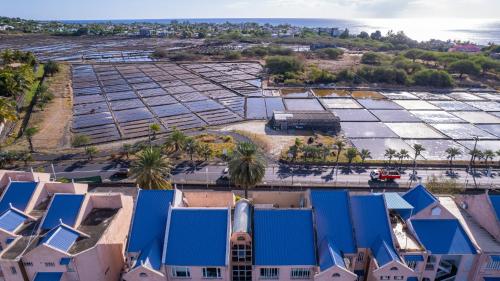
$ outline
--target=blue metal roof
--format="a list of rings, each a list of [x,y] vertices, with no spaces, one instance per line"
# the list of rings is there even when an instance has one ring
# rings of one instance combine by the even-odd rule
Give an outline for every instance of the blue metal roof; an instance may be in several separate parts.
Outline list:
[[[413,206],[404,199],[403,199],[399,193],[393,192],[385,192],[383,194],[385,198],[386,204],[388,209],[393,210],[412,210]]]
[[[61,222],[67,225],[74,227],[75,223],[85,196],[80,194],[55,194],[49,207],[46,214],[41,227],[44,230],[51,229],[59,225]]]
[[[127,246],[127,252],[140,252],[157,239],[163,240],[168,216],[168,210],[173,200],[175,191],[173,190],[139,190],[135,208]]]
[[[6,211],[10,208],[10,203],[14,207],[24,212],[35,190],[38,183],[36,182],[11,182],[6,189],[0,200],[0,213],[4,213]]]
[[[161,264],[161,260],[162,250],[161,241],[163,241],[159,238],[152,241],[146,248],[142,250],[136,262],[135,267],[142,265],[149,267],[155,270],[160,270]]]
[[[489,195],[489,196],[491,203],[496,215],[498,221],[500,221],[500,195]]]
[[[181,266],[225,266],[228,254],[229,228],[229,209],[203,209],[183,208],[177,209],[173,208],[171,213],[170,224],[168,228],[166,247],[166,253],[163,263],[168,265]]]
[[[35,277],[34,281],[59,281],[61,278],[63,274],[62,272],[38,272]]]
[[[349,206],[349,192],[345,191],[311,191],[311,199],[315,217],[317,240],[319,245],[318,250],[319,263],[321,271],[327,269],[335,264],[345,266],[341,255],[347,253],[356,253],[357,249],[355,244]],[[339,258],[334,256],[340,256],[341,264],[334,262]]]
[[[405,261],[415,261],[419,262],[424,261],[424,259],[422,255],[405,255],[404,258]]]
[[[78,238],[81,237],[79,233],[69,227],[61,225],[46,233],[41,242],[44,244],[49,245],[62,251],[67,252]]]
[[[437,200],[423,185],[419,185],[412,189],[402,196],[403,198],[404,199],[414,207],[413,214],[416,214],[427,207],[435,202],[437,202]]]
[[[255,265],[261,265],[265,266],[270,265],[274,266],[283,265],[316,265],[314,236],[313,231],[312,210],[290,209],[256,209],[254,212],[254,259]]]
[[[14,209],[11,208],[5,212],[1,215],[0,216],[0,228],[10,232],[14,231],[26,221],[27,217],[27,216]]]
[[[384,241],[380,239],[379,240],[375,242],[371,249],[373,255],[378,264],[379,268],[393,261],[400,261],[399,257],[396,253],[392,245],[390,245],[385,241]]]
[[[457,219],[412,219],[411,223],[419,239],[427,250],[428,250],[433,254],[474,254],[477,252]]]
[[[318,247],[318,254],[320,270],[322,271],[326,270],[334,265],[340,266],[345,268],[346,266],[341,252],[335,247],[333,243],[329,243],[328,240],[323,240]]]
[[[500,277],[484,277],[484,281],[500,281]]]
[[[384,201],[384,197],[381,195],[372,194],[370,195],[359,195],[350,197],[352,219],[357,243],[360,248],[370,248],[374,243],[380,239],[387,242],[389,245],[393,245],[393,243],[389,221]]]

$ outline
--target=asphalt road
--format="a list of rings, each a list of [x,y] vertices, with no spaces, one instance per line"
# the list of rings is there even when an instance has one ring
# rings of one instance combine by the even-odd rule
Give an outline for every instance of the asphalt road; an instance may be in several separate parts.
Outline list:
[[[310,185],[347,187],[354,186],[363,186],[367,187],[377,185],[377,183],[371,182],[369,175],[371,169],[348,169],[340,167],[338,170],[333,167],[318,166],[296,167],[276,164],[267,167],[263,184],[270,186],[290,185],[306,187]],[[71,163],[60,163],[54,166],[46,165],[45,170],[51,173],[55,172],[57,178],[83,178],[95,176],[101,176],[104,181],[118,181],[126,179],[114,175],[119,169],[128,165],[126,162],[116,162],[108,163],[79,161]],[[206,165],[202,164],[195,167],[187,164],[176,166],[172,171],[172,180],[179,185],[188,184],[217,184],[221,186],[230,185],[227,181],[220,179],[225,166],[221,165]],[[474,180],[480,188],[500,188],[500,172],[496,170],[490,174],[484,170],[478,170],[474,178],[463,170],[456,170],[454,175],[450,176],[447,169],[426,169],[420,168],[416,171],[420,181],[424,181],[433,176],[440,178],[452,178],[470,188],[475,187]],[[391,187],[409,187],[411,170],[407,170]]]

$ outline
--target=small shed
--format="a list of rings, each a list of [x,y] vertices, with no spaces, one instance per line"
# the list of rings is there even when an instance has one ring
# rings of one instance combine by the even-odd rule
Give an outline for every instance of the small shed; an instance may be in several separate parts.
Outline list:
[[[271,120],[271,125],[274,129],[278,130],[299,129],[311,129],[324,131],[331,132],[336,132],[340,131],[340,119],[335,115],[331,112],[323,111],[273,111],[273,117]]]

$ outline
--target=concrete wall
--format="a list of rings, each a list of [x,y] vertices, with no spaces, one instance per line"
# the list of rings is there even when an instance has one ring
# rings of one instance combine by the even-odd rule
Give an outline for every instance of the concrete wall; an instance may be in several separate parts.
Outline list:
[[[488,202],[490,202],[487,193],[475,195],[455,195],[455,202],[460,206],[464,201],[467,205],[466,212],[472,216],[476,222],[477,222],[491,234],[498,241],[500,241],[500,223],[496,217],[495,213],[491,206]]]
[[[95,247],[88,250],[80,254],[75,257],[75,263],[80,280],[111,281],[119,280],[120,274],[123,267],[122,246],[118,244],[100,244]]]
[[[126,281],[146,281],[144,280],[151,281],[165,281],[168,279],[167,278],[163,273],[155,271],[143,266],[139,266],[130,271],[123,275],[123,276],[121,280]],[[143,276],[140,275],[143,274]]]
[[[295,266],[255,266],[253,267],[252,278],[254,281],[262,280],[262,278],[260,278],[260,269],[263,268],[278,268],[279,270],[279,279],[277,279],[281,281],[285,281],[298,280],[296,279],[292,279],[291,277],[291,273],[292,269],[299,268],[309,268],[311,272],[310,275],[310,279],[308,280],[313,280],[314,278],[315,273],[318,271],[315,266],[307,265],[299,265]],[[300,279],[303,280],[307,280],[305,279]]]
[[[235,197],[232,192],[220,191],[183,191],[183,200],[186,207],[221,207],[226,208],[229,206],[234,207],[235,201]]]
[[[334,266],[326,270],[315,275],[314,278],[315,281],[355,281],[357,280],[357,276],[353,273],[341,268],[337,266]]]
[[[387,264],[382,267],[377,268],[376,261],[372,259],[370,264],[370,268],[367,280],[370,281],[376,281],[381,280],[381,276],[389,276],[391,280],[407,280],[408,277],[413,277],[417,275],[416,273],[405,265],[399,262],[394,261]],[[396,279],[400,277],[402,279]]]
[[[66,193],[83,194],[87,193],[89,187],[85,184],[73,183],[71,183],[46,182],[48,183],[45,183],[45,189],[46,189],[48,193],[52,194],[57,193]]]
[[[3,260],[1,261],[0,262],[0,268],[3,274],[5,281],[24,281],[18,262],[14,261],[9,261]],[[11,267],[15,268],[16,273],[14,274],[12,273],[11,268]]]
[[[253,204],[270,204],[276,207],[283,208],[289,208],[293,207],[295,208],[299,207],[302,201],[305,207],[309,205],[309,197],[307,192],[292,192],[288,191],[284,192],[264,191],[255,191],[250,193],[251,200]]]
[[[61,258],[71,257],[69,255],[48,246],[43,244],[40,245],[29,252],[25,254],[22,259],[24,263],[30,262],[34,265],[30,266],[25,266],[27,274],[30,280],[33,280],[37,272],[66,272],[66,265],[60,265]],[[53,263],[54,266],[47,266],[46,262],[47,263]]]
[[[188,266],[190,269],[190,276],[191,274],[190,280],[208,280],[205,278],[203,278],[203,274],[202,269],[205,267],[193,266]],[[172,276],[172,267],[170,266],[166,266],[164,267],[166,278],[167,276],[167,280],[171,281],[178,280],[186,280],[186,278],[176,278]],[[217,280],[228,281],[232,280],[230,278],[230,269],[226,267],[218,267],[221,268],[221,274],[222,278],[220,279],[215,279]],[[207,266],[210,267],[216,267],[214,266]]]
[[[422,210],[417,214],[411,217],[411,219],[456,219],[447,209],[439,204],[439,202],[435,202]],[[439,215],[433,215],[433,209],[435,208],[439,208],[441,212],[440,213]]]

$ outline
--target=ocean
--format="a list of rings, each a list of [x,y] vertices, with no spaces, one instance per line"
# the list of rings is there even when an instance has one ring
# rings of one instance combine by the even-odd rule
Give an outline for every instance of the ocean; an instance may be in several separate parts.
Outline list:
[[[469,41],[480,44],[485,45],[491,42],[493,43],[500,44],[500,19],[462,19],[454,18],[450,19],[446,18],[432,19],[398,18],[354,19],[283,18],[199,18],[195,19],[175,19],[180,22],[187,21],[193,23],[223,23],[227,22],[236,24],[240,23],[251,22],[257,23],[262,25],[267,24],[275,25],[286,24],[303,27],[335,27],[343,29],[348,28],[352,34],[356,34],[362,31],[371,32],[379,29],[384,35],[389,31],[403,31],[411,38],[419,41],[423,41],[432,39]],[[68,20],[62,22],[71,23],[101,23],[105,22],[120,23],[132,23],[136,22],[159,23],[170,23],[173,19],[126,19],[122,20]]]

